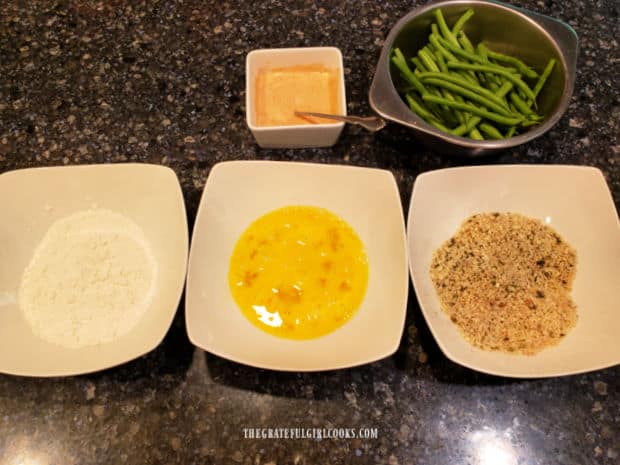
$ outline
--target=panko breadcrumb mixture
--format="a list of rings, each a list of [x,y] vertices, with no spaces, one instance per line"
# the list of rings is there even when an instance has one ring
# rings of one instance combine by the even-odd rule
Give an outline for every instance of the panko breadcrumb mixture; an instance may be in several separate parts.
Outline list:
[[[471,216],[462,225],[455,235],[434,252],[430,270],[430,274],[443,309],[472,344],[483,349],[532,355],[549,346],[557,344],[577,322],[576,306],[569,295],[576,270],[576,252],[552,228],[539,221],[513,213],[485,213]]]

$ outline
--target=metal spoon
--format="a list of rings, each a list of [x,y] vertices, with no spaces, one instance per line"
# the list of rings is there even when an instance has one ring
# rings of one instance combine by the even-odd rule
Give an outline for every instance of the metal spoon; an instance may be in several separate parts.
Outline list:
[[[376,132],[382,129],[386,126],[386,122],[382,118],[374,116],[367,117],[351,116],[346,116],[313,112],[295,111],[295,116],[310,116],[336,120],[358,125],[371,132]]]

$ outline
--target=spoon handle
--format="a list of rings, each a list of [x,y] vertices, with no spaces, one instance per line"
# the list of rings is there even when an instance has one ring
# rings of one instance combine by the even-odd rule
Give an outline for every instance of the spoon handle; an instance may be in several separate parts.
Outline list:
[[[337,115],[313,112],[295,111],[295,115],[300,116],[309,116],[318,117],[351,123],[359,125],[372,132],[376,132],[385,127],[386,123],[382,118],[374,116],[366,117]]]

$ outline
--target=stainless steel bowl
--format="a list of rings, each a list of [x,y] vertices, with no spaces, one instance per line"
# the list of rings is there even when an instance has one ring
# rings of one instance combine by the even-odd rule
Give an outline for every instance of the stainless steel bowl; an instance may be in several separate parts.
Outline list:
[[[572,94],[575,80],[578,45],[576,32],[565,23],[546,16],[500,3],[481,0],[447,0],[436,2],[417,8],[399,20],[389,33],[382,50],[369,94],[370,106],[382,117],[413,129],[420,140],[428,146],[442,153],[475,157],[489,154],[525,143],[543,134],[556,124],[567,108]],[[390,55],[393,47],[399,47],[406,56],[412,56],[427,43],[431,24],[434,20],[433,10],[441,8],[448,24],[452,24],[467,8],[474,8],[475,14],[465,25],[464,30],[474,44],[484,40],[492,49],[518,57],[539,71],[543,69],[552,56],[558,61],[539,96],[537,109],[545,118],[541,124],[518,136],[502,140],[477,141],[444,133],[430,125],[412,112],[397,92],[396,87],[402,82],[399,72],[390,62]]]

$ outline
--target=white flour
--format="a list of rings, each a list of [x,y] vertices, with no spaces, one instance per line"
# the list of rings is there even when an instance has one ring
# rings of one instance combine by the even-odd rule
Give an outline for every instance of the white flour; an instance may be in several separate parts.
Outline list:
[[[19,304],[27,321],[36,335],[49,342],[70,348],[107,343],[129,332],[138,322],[152,300],[157,274],[157,265],[143,232],[133,221],[126,217],[108,210],[94,209],[77,213],[57,221],[49,229],[34,253],[33,257],[23,273],[19,295]]]

